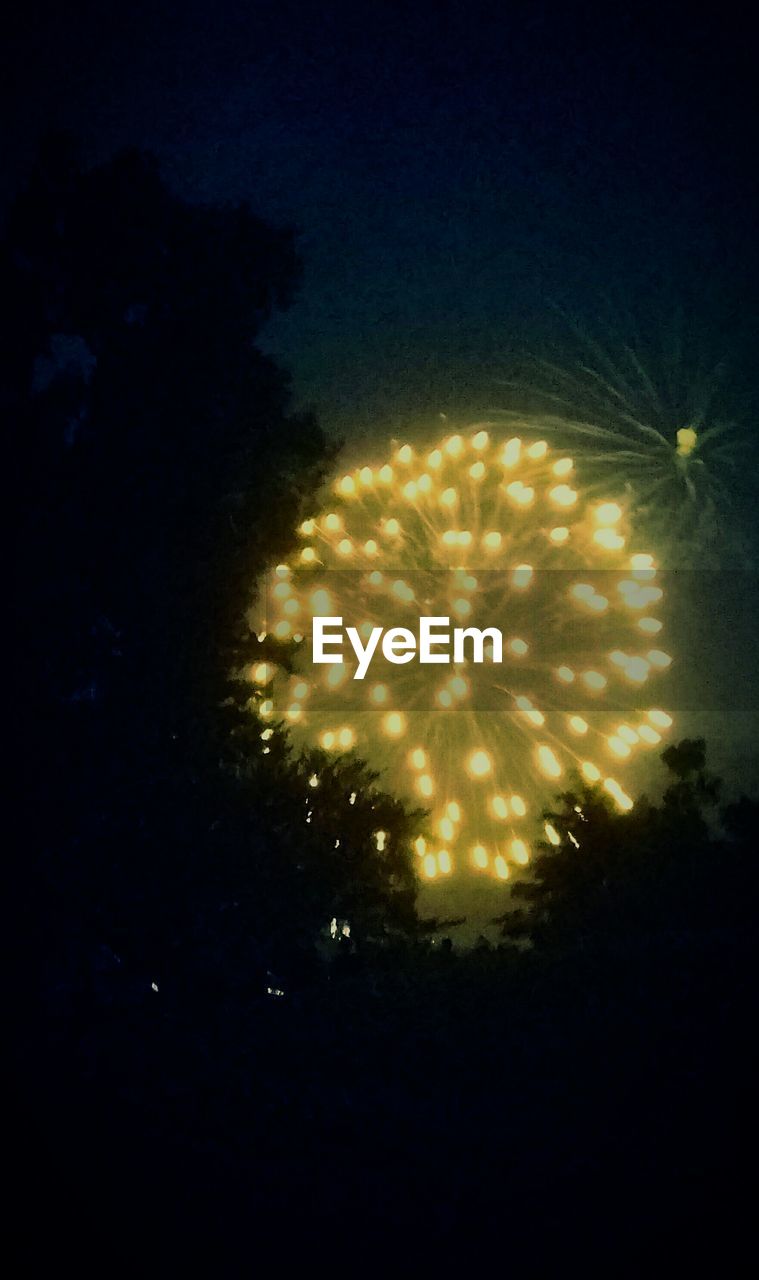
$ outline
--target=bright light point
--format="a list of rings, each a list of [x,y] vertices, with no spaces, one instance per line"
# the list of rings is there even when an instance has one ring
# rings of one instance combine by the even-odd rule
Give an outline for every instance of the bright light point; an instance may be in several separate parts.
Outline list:
[[[482,479],[485,474],[485,465],[481,460],[471,466],[469,469],[469,474],[472,479],[477,480]]]
[[[414,594],[412,589],[408,584],[401,580],[396,580],[393,584],[391,590],[394,596],[405,603],[411,602],[414,598]]]
[[[260,684],[266,684],[270,679],[273,673],[273,668],[266,663],[260,663],[255,665],[252,672],[252,677],[254,682]]]
[[[548,449],[547,441],[537,441],[528,447],[526,451],[529,458],[533,460],[538,460],[543,458],[546,456]]]
[[[594,515],[597,523],[604,526],[608,526],[616,524],[621,519],[622,513],[622,509],[617,503],[611,502],[605,502],[595,509]]]
[[[671,716],[667,713],[659,709],[653,709],[648,711],[647,715],[652,724],[659,728],[666,729],[672,726],[673,721]]]
[[[456,458],[460,456],[463,450],[463,441],[461,435],[454,435],[447,440],[444,445],[445,452],[451,457]]]
[[[494,866],[497,877],[502,880],[505,880],[509,878],[509,870],[508,865],[504,857],[500,854],[495,857]]]
[[[471,612],[471,604],[467,599],[461,598],[454,601],[453,610],[459,617],[467,617]]]
[[[332,731],[326,731],[321,734],[320,742],[324,749],[330,750],[336,745],[336,734]]]
[[[523,656],[528,653],[529,647],[525,641],[517,638],[510,641],[509,646],[510,650],[517,656]]]
[[[449,687],[454,695],[459,698],[464,696],[468,689],[468,684],[464,677],[456,674],[449,682]]]
[[[434,789],[433,780],[427,773],[420,776],[417,782],[417,789],[420,795],[425,798],[429,798],[433,795]]]
[[[337,549],[341,556],[349,556],[353,550],[353,545],[349,538],[344,538],[338,544]]]
[[[648,662],[653,666],[660,669],[665,669],[671,665],[672,660],[670,656],[664,652],[659,650],[650,650],[647,655]]]
[[[353,730],[349,727],[346,726],[341,729],[338,734],[338,744],[343,749],[348,749],[354,745],[355,737]]]
[[[608,746],[611,752],[618,758],[623,759],[629,757],[630,753],[630,747],[619,736],[613,735],[607,739]]]
[[[548,746],[544,744],[538,747],[536,754],[539,767],[546,776],[554,779],[560,777],[562,772],[561,766],[553,750]]]
[[[643,617],[638,620],[637,625],[640,630],[646,634],[652,635],[657,634],[661,631],[663,626],[662,622],[652,617]]]
[[[489,442],[489,436],[487,431],[481,430],[473,436],[471,443],[474,449],[478,451],[484,450],[487,446]]]
[[[355,493],[356,487],[353,477],[349,475],[345,475],[338,484],[339,492],[345,496],[350,496]]]
[[[388,736],[395,737],[401,736],[405,733],[406,727],[406,717],[402,712],[394,711],[386,714],[382,722],[384,731]]]
[[[399,449],[396,456],[397,461],[405,465],[409,464],[412,460],[413,456],[413,452],[410,445],[406,444]]]
[[[452,841],[454,837],[454,825],[452,821],[449,817],[444,817],[438,824],[438,829],[441,837],[447,841]]]
[[[553,465],[552,470],[553,474],[557,477],[562,477],[568,475],[573,470],[573,460],[569,457],[565,457],[560,459]]]
[[[383,831],[377,831],[375,834],[375,840],[377,849],[380,853],[384,851],[386,845],[387,833]]]
[[[420,856],[424,856],[426,849],[426,841],[424,837],[418,836],[414,842],[414,846],[416,853]]]
[[[391,537],[396,537],[400,532],[400,525],[397,519],[391,518],[385,521],[383,528],[384,533]]]
[[[436,857],[433,853],[427,853],[424,857],[423,863],[425,875],[429,878],[432,879],[436,877],[438,870],[438,865]]]
[[[595,531],[593,537],[595,543],[606,550],[620,550],[624,547],[625,541],[624,537],[613,530],[609,528],[602,528]]]
[[[553,487],[549,492],[549,497],[556,505],[567,508],[575,504],[578,496],[576,491],[569,486],[565,484]]]
[[[269,728],[260,733],[260,738],[265,741],[267,741],[273,736],[274,730]]]
[[[500,820],[504,820],[508,818],[508,806],[504,797],[497,795],[492,797],[491,802],[491,808],[494,816]]]
[[[301,552],[301,560],[305,563],[314,563],[316,560],[316,551],[311,547],[306,547]]]
[[[661,736],[651,726],[643,724],[639,726],[638,733],[642,741],[649,745],[655,745],[661,742]]]
[[[506,488],[507,495],[519,506],[525,507],[531,504],[534,497],[534,489],[525,485],[520,481],[513,481]]]
[[[316,523],[314,519],[308,519],[302,523],[300,527],[300,533],[306,536],[312,536],[315,531]]]
[[[345,678],[347,674],[347,668],[342,661],[331,666],[326,677],[326,682],[329,688],[337,688]]]
[[[342,526],[342,521],[339,515],[335,513],[329,513],[324,520],[324,528],[332,532],[339,530]]]
[[[302,717],[302,706],[298,703],[293,703],[287,708],[286,715],[287,719],[293,722],[297,722]]]
[[[633,806],[633,801],[624,791],[618,782],[612,778],[606,778],[604,781],[604,787],[613,798],[622,811],[629,811]]]
[[[376,557],[380,551],[377,543],[373,538],[366,541],[363,549],[365,554],[370,557]]]
[[[417,484],[418,492],[426,494],[432,490],[432,479],[430,475],[425,473],[418,478]]]
[[[689,457],[694,451],[697,445],[698,436],[696,431],[691,427],[684,427],[679,429],[676,434],[677,444],[676,452],[681,458]]]
[[[569,718],[569,725],[573,732],[579,735],[584,735],[588,730],[588,724],[583,718],[578,715],[571,715]]]
[[[415,481],[409,481],[404,486],[402,491],[404,498],[409,501],[413,501],[417,497],[418,487]]]
[[[467,762],[467,770],[473,778],[481,778],[489,776],[492,771],[492,761],[490,755],[483,750],[476,750],[469,758]]]
[[[453,698],[449,690],[443,689],[438,692],[437,697],[438,703],[444,708],[450,708],[453,702]]]
[[[604,689],[607,683],[606,679],[601,673],[594,671],[588,671],[582,674],[582,678],[587,687],[594,691],[600,691]]]
[[[452,868],[452,864],[450,854],[448,850],[440,850],[437,856],[438,868],[442,874],[450,874]]]
[[[511,795],[509,803],[513,814],[518,817],[523,817],[526,815],[527,809],[525,802],[519,795]]]
[[[563,526],[559,526],[552,529],[549,536],[552,541],[558,545],[562,545],[568,541],[570,534],[569,528]]]
[[[374,686],[371,691],[370,698],[375,704],[382,705],[387,701],[388,695],[387,685],[379,684]]]
[[[636,553],[631,558],[630,565],[632,570],[636,572],[651,571],[654,567],[654,559],[652,555],[647,553]]]
[[[441,466],[442,460],[442,452],[438,449],[437,449],[430,453],[427,459],[427,464],[431,469],[436,470]]]
[[[291,594],[292,588],[289,582],[278,582],[271,592],[274,599],[286,599]]]
[[[520,839],[513,839],[510,843],[510,849],[511,855],[515,862],[521,865],[526,865],[529,861],[529,851],[525,842]]]
[[[456,489],[452,487],[448,487],[440,494],[440,504],[444,507],[450,508],[454,506],[458,500],[458,495]]]
[[[448,803],[446,811],[448,815],[453,822],[459,822],[461,819],[461,808],[458,802],[452,801]]]
[[[601,777],[601,773],[597,766],[591,762],[586,761],[581,764],[581,771],[585,779],[591,783],[595,783],[599,781]]]
[[[283,619],[276,624],[273,633],[276,638],[281,639],[285,639],[289,637],[292,629],[290,623]]]
[[[630,745],[636,745],[640,739],[638,733],[629,726],[622,724],[617,729],[617,736]]]
[[[575,674],[573,670],[566,666],[561,666],[556,670],[556,675],[559,680],[564,683],[572,683],[575,678]]]
[[[309,786],[312,788],[316,788],[319,784],[319,780],[318,775],[314,773],[309,778]]]
[[[557,847],[561,842],[560,836],[553,825],[547,822],[546,821],[544,829],[547,839],[550,844]]]
[[[643,683],[646,679],[650,670],[650,664],[644,659],[640,657],[630,658],[624,670],[627,677],[632,683]]]
[[[521,449],[521,442],[519,438],[513,438],[504,446],[501,458],[502,465],[510,468],[515,466],[519,461]]]
[[[474,865],[481,869],[485,869],[488,864],[488,856],[486,848],[480,844],[476,844],[472,849],[472,860]]]
[[[420,770],[425,768],[427,761],[427,756],[424,750],[420,748],[416,748],[410,753],[409,758],[412,767],[417,770]]]
[[[483,547],[488,551],[497,551],[502,546],[502,536],[500,532],[496,531],[490,531],[483,536],[482,543]]]
[[[384,484],[390,484],[393,479],[393,472],[391,467],[387,464],[382,467],[378,473],[378,479]]]
[[[365,486],[370,486],[373,481],[373,470],[367,466],[360,470],[359,476],[361,483]]]
[[[531,566],[527,564],[522,564],[515,568],[512,575],[512,584],[515,588],[522,589],[527,587],[531,582],[533,575],[533,570]]]

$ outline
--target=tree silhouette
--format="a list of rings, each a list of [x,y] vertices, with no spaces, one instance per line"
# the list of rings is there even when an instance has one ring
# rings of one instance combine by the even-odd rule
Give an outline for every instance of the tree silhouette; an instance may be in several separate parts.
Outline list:
[[[130,151],[95,169],[82,169],[70,138],[47,140],[30,180],[11,211],[0,258],[7,310],[14,320],[4,355],[3,410],[13,429],[14,470],[9,488],[18,544],[16,588],[21,660],[18,676],[29,880],[27,939],[46,957],[46,991],[64,1002],[79,999],[85,1014],[100,998],[144,1001],[182,989],[190,1000],[206,989],[266,989],[268,972],[301,973],[314,963],[319,934],[335,914],[351,919],[354,939],[413,926],[414,875],[401,841],[409,819],[356,763],[324,771],[318,806],[309,795],[307,764],[290,759],[285,741],[262,757],[260,731],[232,674],[244,660],[250,637],[245,617],[255,576],[282,555],[333,454],[313,416],[290,411],[288,377],[255,344],[271,312],[292,302],[301,272],[293,233],[263,224],[248,208],[187,205],[169,191],[150,157]],[[378,851],[374,831],[388,831],[386,850]]]

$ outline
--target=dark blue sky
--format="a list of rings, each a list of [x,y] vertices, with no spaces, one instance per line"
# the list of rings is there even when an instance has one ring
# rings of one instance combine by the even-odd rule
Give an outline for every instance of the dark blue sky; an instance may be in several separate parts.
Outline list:
[[[266,342],[294,372],[296,396],[315,403],[327,428],[346,434],[391,435],[432,419],[439,411],[467,413],[503,402],[497,380],[509,371],[509,353],[544,343],[550,328],[548,303],[555,299],[591,325],[602,289],[638,308],[640,324],[668,325],[668,314],[651,314],[649,295],[662,279],[675,298],[698,294],[695,322],[740,345],[756,326],[755,164],[756,115],[751,97],[751,39],[716,11],[705,17],[661,5],[644,16],[617,6],[479,4],[229,4],[75,5],[41,20],[31,15],[10,45],[11,88],[19,113],[6,168],[6,194],[28,165],[37,134],[54,123],[79,132],[93,159],[132,143],[157,151],[172,182],[190,197],[213,200],[248,198],[259,212],[299,226],[307,273],[298,304],[273,325]]]

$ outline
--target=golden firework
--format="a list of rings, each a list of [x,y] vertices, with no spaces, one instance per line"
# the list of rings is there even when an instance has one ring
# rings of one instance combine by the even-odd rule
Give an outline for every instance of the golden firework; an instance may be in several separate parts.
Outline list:
[[[653,555],[635,548],[624,503],[583,494],[571,456],[553,453],[544,439],[530,438],[527,421],[521,434],[498,440],[486,424],[448,437],[436,447],[417,452],[406,442],[379,466],[361,466],[336,478],[329,499],[300,526],[300,546],[288,562],[274,567],[261,592],[264,616],[254,623],[268,654],[245,673],[255,687],[251,701],[266,742],[277,719],[288,725],[295,747],[317,747],[328,754],[354,752],[381,771],[382,785],[424,807],[430,814],[414,843],[421,872],[427,879],[445,878],[459,864],[507,881],[512,867],[527,865],[536,833],[554,844],[559,837],[552,825],[536,826],[542,809],[572,771],[603,789],[623,811],[633,803],[620,778],[637,752],[657,744],[673,720],[643,692],[672,662],[658,644],[662,596]],[[315,617],[332,619],[336,630],[352,628],[356,646],[367,645],[374,631],[400,627],[413,639],[424,616],[441,627],[434,657],[423,667],[409,639],[388,656],[378,646],[361,676],[356,648],[338,645],[328,665],[314,665],[311,641]]]

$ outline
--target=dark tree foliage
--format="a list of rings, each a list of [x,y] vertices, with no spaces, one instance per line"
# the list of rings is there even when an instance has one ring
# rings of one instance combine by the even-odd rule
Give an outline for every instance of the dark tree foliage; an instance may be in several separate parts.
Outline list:
[[[756,813],[747,799],[717,814],[721,783],[707,771],[704,740],[685,740],[664,750],[661,757],[671,777],[659,806],[642,797],[630,814],[620,814],[602,794],[580,783],[560,796],[557,808],[545,814],[561,838],[558,846],[542,845],[531,875],[513,888],[514,910],[504,917],[506,936],[529,936],[536,948],[547,955],[581,950],[612,953],[631,948],[646,949],[658,943],[668,945],[687,936],[705,938],[728,932],[734,945],[747,945],[755,883],[755,863],[748,834]]]
[[[256,993],[300,976],[316,963],[320,933],[335,915],[350,920],[353,942],[414,925],[414,877],[402,841],[410,820],[356,763],[324,772],[318,799],[310,792],[308,766],[290,758],[282,737],[266,756],[246,702],[250,691],[231,679],[251,643],[244,617],[257,573],[287,551],[305,500],[311,500],[333,456],[313,416],[290,412],[288,378],[255,344],[270,314],[291,302],[301,273],[292,232],[263,224],[247,207],[196,207],[178,200],[164,184],[151,157],[130,151],[95,169],[82,170],[70,139],[56,137],[45,143],[28,186],[11,210],[0,259],[9,329],[3,356],[3,415],[13,434],[8,492],[15,523],[20,668],[15,678],[25,773],[23,823],[28,891],[25,939],[46,962],[45,991],[53,1008],[80,1007],[83,1024],[101,1004],[150,1002],[156,993],[195,1001],[237,989]],[[383,854],[372,839],[378,826],[391,833]]]

